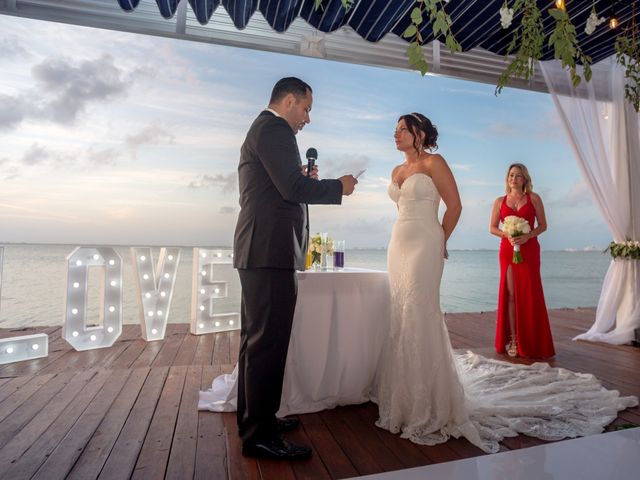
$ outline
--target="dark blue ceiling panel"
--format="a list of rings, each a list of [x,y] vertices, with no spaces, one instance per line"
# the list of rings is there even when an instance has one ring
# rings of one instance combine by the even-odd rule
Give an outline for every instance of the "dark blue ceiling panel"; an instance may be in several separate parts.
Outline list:
[[[244,30],[255,11],[259,10],[271,27],[278,32],[285,32],[294,20],[299,17],[318,30],[327,34],[347,24],[364,39],[371,42],[377,42],[390,32],[400,37],[411,22],[410,13],[416,5],[416,0],[353,0],[351,8],[347,11],[340,0],[320,0],[318,7],[316,0],[222,0],[222,4],[237,28]],[[615,38],[619,31],[629,25],[633,15],[638,22],[639,9],[632,9],[637,0],[566,0],[566,8],[576,29],[578,42],[584,53],[591,56],[594,63],[613,55]],[[500,55],[504,55],[522,16],[522,12],[517,15],[509,28],[503,29],[500,24],[499,11],[505,0],[450,0],[444,8],[452,20],[452,31],[464,51],[479,47]],[[190,5],[200,23],[207,24],[221,0],[189,0]],[[618,29],[612,31],[605,21],[590,35],[585,34],[584,27],[594,5],[599,16],[609,19],[614,13],[620,22]],[[548,11],[555,6],[555,0],[536,0],[541,13],[545,37],[547,41],[555,27],[555,21]],[[177,8],[180,0],[156,0],[161,16],[171,19]],[[426,19],[420,30],[424,44],[434,40],[430,22]],[[138,6],[140,0],[117,0],[123,10],[132,11]],[[545,40],[543,51],[543,60],[553,59],[554,53]]]

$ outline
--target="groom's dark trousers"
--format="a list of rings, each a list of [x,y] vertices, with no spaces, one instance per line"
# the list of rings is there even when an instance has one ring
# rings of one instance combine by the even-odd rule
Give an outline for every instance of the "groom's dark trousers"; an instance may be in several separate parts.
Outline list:
[[[342,196],[342,183],[338,180],[315,180],[303,175],[295,135],[287,121],[268,111],[263,111],[252,124],[243,143],[238,170],[240,209],[234,237],[234,265],[238,270],[242,288],[241,325],[238,389],[238,408],[237,417],[240,435],[245,444],[260,441],[276,435],[276,413],[279,408],[286,359],[297,295],[296,270],[304,270],[308,238],[307,204],[340,204]]]
[[[238,269],[243,292],[241,308],[242,319],[240,352],[238,368],[238,400],[237,411],[240,434],[244,440],[266,438],[277,433],[275,414],[279,408],[283,382],[283,377],[297,294],[297,283],[295,270],[263,268],[265,269]]]

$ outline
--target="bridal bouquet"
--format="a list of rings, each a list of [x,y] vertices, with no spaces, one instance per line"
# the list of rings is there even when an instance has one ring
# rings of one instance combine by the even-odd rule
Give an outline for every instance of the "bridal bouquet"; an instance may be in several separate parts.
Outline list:
[[[320,265],[321,263],[323,246],[323,236],[325,241],[324,244],[325,254],[330,256],[333,255],[333,240],[326,234],[317,233],[311,236],[309,244],[309,251],[311,255],[311,265]]]
[[[516,237],[521,235],[530,233],[531,229],[527,220],[517,216],[508,216],[504,219],[503,226],[503,230],[513,237]],[[520,250],[520,245],[514,245],[512,263],[517,264],[524,262]]]

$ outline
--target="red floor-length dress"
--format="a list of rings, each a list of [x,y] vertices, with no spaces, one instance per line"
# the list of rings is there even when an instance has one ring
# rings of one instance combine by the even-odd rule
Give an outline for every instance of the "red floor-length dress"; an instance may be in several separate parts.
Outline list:
[[[510,325],[508,313],[508,299],[506,277],[508,267],[512,267],[515,293],[515,333],[517,341],[519,355],[523,357],[540,358],[553,357],[555,354],[540,274],[540,246],[537,238],[532,238],[521,246],[521,251],[523,262],[518,264],[512,264],[513,248],[507,239],[503,238],[500,245],[499,255],[500,265],[500,279],[495,348],[498,353],[505,353],[505,347],[510,341]],[[526,219],[533,230],[535,226],[535,208],[528,193],[525,202],[517,211],[508,206],[505,195],[502,202],[500,213],[501,222],[507,217],[513,215]]]

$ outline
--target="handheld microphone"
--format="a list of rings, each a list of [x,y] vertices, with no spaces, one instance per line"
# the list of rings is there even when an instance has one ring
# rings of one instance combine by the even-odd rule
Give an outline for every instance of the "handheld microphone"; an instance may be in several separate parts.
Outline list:
[[[307,165],[307,176],[310,176],[314,166],[317,159],[318,154],[316,149],[314,148],[310,148],[306,151]]]

